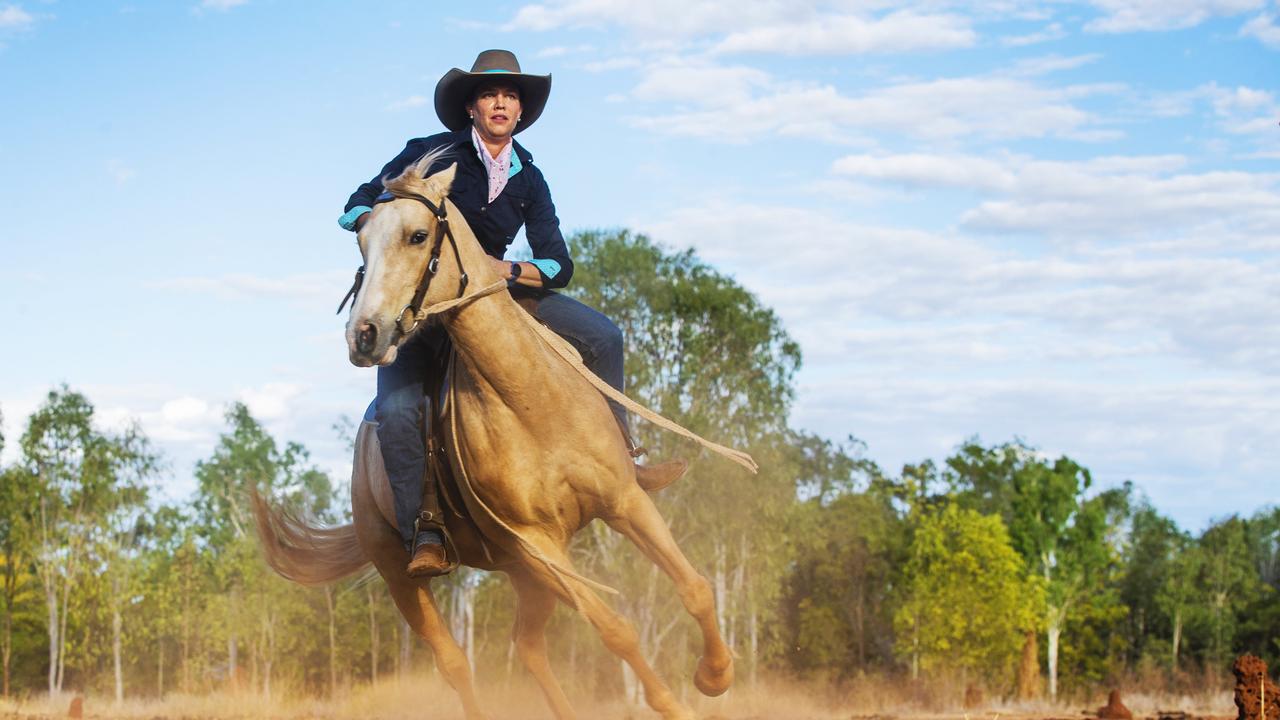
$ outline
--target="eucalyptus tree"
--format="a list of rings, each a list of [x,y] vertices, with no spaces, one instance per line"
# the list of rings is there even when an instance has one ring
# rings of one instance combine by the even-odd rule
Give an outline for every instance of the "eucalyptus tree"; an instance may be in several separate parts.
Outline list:
[[[220,605],[225,622],[220,627],[226,643],[227,676],[232,683],[238,682],[241,673],[240,648],[243,641],[251,651],[251,681],[269,697],[276,663],[283,640],[281,621],[295,610],[286,603],[299,600],[301,589],[294,589],[266,570],[258,558],[249,495],[252,490],[273,497],[291,511],[322,520],[332,520],[333,486],[327,475],[311,466],[308,451],[298,443],[279,444],[241,402],[230,404],[225,415],[227,426],[209,458],[196,463],[197,492],[193,505],[198,522],[197,530],[212,558],[216,586],[221,592]]]
[[[1050,696],[1056,698],[1058,689],[1058,666],[1060,643],[1069,610],[1090,594],[1116,559],[1108,541],[1114,513],[1127,508],[1127,490],[1111,491],[1088,497],[1093,478],[1087,468],[1064,455],[1051,461],[1020,441],[987,448],[974,439],[965,443],[947,460],[948,478],[962,505],[987,513],[1000,514],[1009,530],[1012,545],[1024,558],[1030,571],[1041,577],[1045,588],[1044,611],[1039,623],[1045,634]]]
[[[1200,563],[1198,585],[1209,632],[1207,660],[1222,667],[1230,659],[1244,610],[1258,597],[1270,590],[1262,582],[1251,552],[1248,521],[1235,515],[1210,525],[1198,540]]]
[[[916,522],[899,589],[900,602],[893,616],[899,650],[910,658],[913,679],[924,669],[942,668],[963,673],[969,681],[976,675],[991,677],[1011,677],[1022,639],[1022,631],[1041,610],[1043,585],[1037,577],[1026,574],[1022,557],[1011,546],[1008,532],[999,516],[988,515],[950,503],[939,510],[927,510]]]
[[[34,518],[33,510],[36,505],[36,481],[29,469],[20,465],[0,469],[0,668],[0,692],[5,698],[10,695],[15,621],[32,598],[32,579],[30,567],[32,562]],[[4,436],[0,431],[0,452],[4,446]],[[3,424],[0,414],[0,429]]]
[[[28,473],[21,476],[32,480],[31,495],[34,499],[34,558],[46,602],[49,649],[48,689],[52,694],[62,689],[66,668],[68,608],[79,579],[86,571],[104,569],[87,567],[92,543],[109,531],[111,520],[129,512],[145,500],[145,484],[154,472],[157,460],[136,424],[118,434],[104,433],[94,427],[94,408],[84,396],[63,386],[48,393],[45,401],[30,417],[21,440],[22,462]]]

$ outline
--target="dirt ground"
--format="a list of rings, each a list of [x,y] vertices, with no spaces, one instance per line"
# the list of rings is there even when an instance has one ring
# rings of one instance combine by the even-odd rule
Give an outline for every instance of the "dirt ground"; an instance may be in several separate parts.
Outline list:
[[[412,682],[389,682],[352,689],[333,701],[293,698],[266,699],[253,694],[219,694],[203,696],[171,696],[163,700],[127,700],[118,706],[108,697],[87,696],[83,701],[83,717],[118,720],[405,720],[464,720],[454,692],[433,676]],[[819,687],[776,683],[763,683],[755,689],[734,689],[722,698],[708,699],[694,693],[683,699],[705,720],[1089,720],[1108,699],[1106,695],[1070,705],[1016,704],[994,701],[963,710],[963,691],[958,692],[954,710],[927,711],[891,698],[887,688],[871,686],[838,692],[825,692]],[[1125,692],[1124,701],[1136,720],[1236,720],[1231,692],[1200,696],[1152,696]],[[510,687],[480,688],[481,702],[493,720],[551,720],[551,714],[536,687],[514,684]],[[21,703],[0,701],[0,720],[27,720],[67,718],[73,695],[53,699],[41,698]],[[658,720],[658,715],[646,708],[569,695],[582,720]]]

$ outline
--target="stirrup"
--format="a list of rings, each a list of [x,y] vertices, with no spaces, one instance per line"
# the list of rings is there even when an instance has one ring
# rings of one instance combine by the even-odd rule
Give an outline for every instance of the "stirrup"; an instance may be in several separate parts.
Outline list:
[[[460,558],[448,529],[433,512],[421,509],[414,521],[414,534],[411,542],[410,555],[411,559],[418,546],[418,535],[427,530],[434,530],[441,536],[446,558],[448,565],[443,574],[448,574],[456,570],[460,563]]]

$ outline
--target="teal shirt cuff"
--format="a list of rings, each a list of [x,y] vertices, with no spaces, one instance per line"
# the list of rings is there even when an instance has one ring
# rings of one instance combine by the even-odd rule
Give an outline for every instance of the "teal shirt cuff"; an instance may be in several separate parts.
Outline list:
[[[561,271],[561,264],[552,259],[533,259],[528,262],[536,266],[545,278],[553,278]]]
[[[350,231],[354,231],[356,220],[365,213],[371,212],[372,208],[365,206],[356,206],[341,216],[338,221],[339,225],[344,229]]]

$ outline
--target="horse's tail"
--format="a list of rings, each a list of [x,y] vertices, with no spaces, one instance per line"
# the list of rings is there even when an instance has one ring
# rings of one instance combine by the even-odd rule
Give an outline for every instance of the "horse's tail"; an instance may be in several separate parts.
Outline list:
[[[365,568],[370,562],[359,546],[353,524],[330,527],[313,527],[289,512],[273,506],[254,491],[252,499],[257,531],[267,563],[281,576],[303,585],[322,585],[334,582],[354,574]]]

